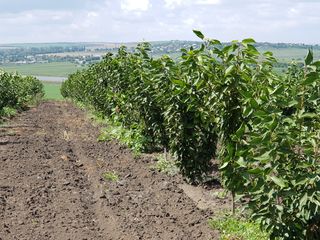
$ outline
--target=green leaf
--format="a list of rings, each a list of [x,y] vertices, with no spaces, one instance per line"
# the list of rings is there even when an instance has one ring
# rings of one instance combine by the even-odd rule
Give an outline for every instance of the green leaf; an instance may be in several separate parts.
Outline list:
[[[202,33],[201,31],[197,30],[193,30],[193,31],[196,35],[198,37],[203,40],[205,37]]]
[[[267,57],[273,57],[273,53],[269,51],[265,52],[262,54]]]
[[[252,108],[258,108],[259,106],[258,102],[253,98],[251,100],[250,98],[250,103]]]
[[[292,107],[297,105],[300,103],[298,101],[294,100],[293,100],[289,102],[288,107]]]
[[[303,85],[308,85],[312,84],[316,81],[319,80],[319,76],[317,72],[313,72],[309,73],[306,77],[305,82],[304,80]]]
[[[265,153],[258,157],[256,157],[253,159],[260,161],[260,162],[265,163],[269,162],[271,160],[271,156],[270,155],[271,151],[269,151]]]
[[[232,71],[233,71],[235,66],[234,65],[230,65],[225,71],[225,76],[226,76],[230,75]]]
[[[237,162],[239,165],[239,166],[244,167],[246,167],[246,164],[243,157],[240,157]]]
[[[245,90],[239,89],[240,94],[245,98],[247,99],[251,99],[253,97],[253,93],[249,91]]]
[[[183,87],[187,85],[186,84],[184,81],[176,79],[172,79],[172,82],[175,84]]]
[[[254,55],[259,55],[259,51],[252,45],[249,45],[248,47],[249,53],[253,54]]]
[[[313,62],[312,66],[313,65],[317,67],[320,67],[320,61],[315,61],[317,62]]]
[[[282,188],[285,188],[286,186],[286,185],[283,179],[279,178],[275,176],[270,176],[271,180],[276,184]]]
[[[221,45],[221,42],[215,39],[210,39],[209,42],[211,45]]]
[[[276,205],[276,207],[281,213],[282,211],[283,213],[284,207],[280,205]]]
[[[235,133],[238,138],[241,138],[243,135],[245,131],[245,124],[242,124],[238,130],[235,132],[237,133]]]
[[[308,65],[312,63],[313,59],[313,52],[309,49],[308,53],[305,59],[305,64]]]
[[[218,169],[222,170],[226,168],[228,166],[229,162],[226,162]]]
[[[225,46],[222,50],[223,53],[225,54],[230,53],[228,52],[232,49],[232,45],[227,45],[229,46]]]
[[[319,116],[315,113],[305,113],[301,115],[301,118],[315,118]]]
[[[261,110],[257,110],[259,111],[255,111],[254,114],[256,117],[264,117],[269,115],[270,114],[266,112]]]
[[[249,169],[247,172],[251,174],[259,174],[263,173],[263,170],[259,168],[254,168],[256,169]]]
[[[284,87],[285,86],[281,85],[279,86],[273,90],[270,94],[274,95],[272,94],[276,95],[281,94],[284,92]]]
[[[306,192],[304,195],[300,200],[300,206],[304,206],[306,203],[308,199],[308,195]]]
[[[252,44],[257,42],[255,40],[251,38],[248,38],[241,41],[243,42],[241,43],[246,44]]]

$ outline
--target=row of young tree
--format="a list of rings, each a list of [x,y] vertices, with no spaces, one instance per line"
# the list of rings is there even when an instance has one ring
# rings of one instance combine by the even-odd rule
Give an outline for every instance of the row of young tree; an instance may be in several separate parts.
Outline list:
[[[13,109],[20,110],[24,109],[27,105],[36,99],[42,98],[44,94],[43,85],[39,80],[34,77],[29,76],[25,77],[15,73],[10,73],[0,70],[0,118],[8,113],[8,111],[12,111]]]
[[[253,39],[246,39],[240,42],[234,41],[227,45],[222,45],[218,40],[208,39],[199,31],[193,32],[204,41],[199,49],[182,49],[180,61],[173,61],[168,55],[154,60],[148,53],[151,45],[141,42],[133,53],[127,51],[125,47],[120,48],[116,55],[107,54],[102,61],[85,70],[72,74],[61,88],[62,95],[93,107],[111,121],[134,131],[143,137],[145,150],[157,149],[161,147],[170,151],[177,159],[183,174],[194,182],[200,181],[207,172],[213,158],[219,159],[223,183],[235,196],[246,199],[253,218],[260,221],[262,227],[271,233],[271,238],[296,239],[320,239],[320,151],[319,147],[320,137],[319,105],[320,101],[320,61],[314,61],[312,51],[307,54],[304,66],[291,65],[284,76],[275,75],[272,68],[276,61],[271,52],[260,53],[255,47]]]

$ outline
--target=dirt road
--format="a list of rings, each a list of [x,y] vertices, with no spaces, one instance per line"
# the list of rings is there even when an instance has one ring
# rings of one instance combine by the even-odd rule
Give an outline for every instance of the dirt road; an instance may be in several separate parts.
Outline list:
[[[212,212],[198,209],[195,204],[178,186],[182,182],[176,177],[170,177],[150,169],[154,162],[153,157],[146,157],[134,158],[128,149],[114,142],[108,142],[100,143],[96,141],[99,131],[87,118],[84,112],[65,102],[44,102],[37,107],[21,114],[7,124],[8,126],[0,128],[0,240],[45,240],[49,239],[62,240],[70,239],[74,240],[127,239],[133,240],[138,239],[218,239],[218,235],[208,227],[207,221]],[[111,172],[120,177],[118,181],[107,181],[102,176],[105,172]]]

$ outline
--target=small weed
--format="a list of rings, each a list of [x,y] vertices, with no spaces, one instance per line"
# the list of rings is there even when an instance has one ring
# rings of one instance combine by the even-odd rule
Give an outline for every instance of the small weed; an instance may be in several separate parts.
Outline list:
[[[209,226],[220,231],[221,235],[220,240],[265,240],[269,239],[269,234],[260,230],[258,223],[249,220],[239,214],[233,216],[229,214],[223,213],[222,216],[209,220]]]
[[[118,182],[119,180],[119,176],[115,173],[117,172],[112,171],[114,172],[105,172],[102,176],[105,181]]]
[[[224,191],[213,191],[209,194],[212,196],[219,199],[226,199],[228,196],[228,191],[226,190],[222,190]]]
[[[103,114],[99,112],[93,110],[92,109],[88,115],[89,118],[95,122],[93,123],[104,125],[106,125],[108,122]]]
[[[87,109],[87,105],[79,101],[73,101],[74,104],[79,108],[83,110]]]
[[[133,151],[133,158],[136,160],[140,158],[141,158],[142,154],[141,152],[137,151]]]
[[[131,129],[125,127],[119,122],[116,120],[111,118],[107,118],[103,113],[95,110],[89,106],[85,106],[89,111],[88,117],[96,124],[100,125],[105,126],[102,130],[98,138],[98,141],[110,141],[114,139],[125,145],[130,148],[133,152],[135,158],[139,158],[146,147],[148,142],[147,138],[143,136],[141,128],[138,125],[134,127],[133,125]],[[81,108],[81,103],[76,102],[77,106]]]
[[[147,140],[146,138],[142,136],[139,129],[127,129],[122,126],[122,125],[118,124],[114,124],[110,121],[111,122],[108,122],[107,126],[102,132],[98,138],[99,141],[109,141],[113,139],[117,139],[118,141],[132,149],[136,154],[137,154],[143,151],[146,144]]]
[[[5,107],[1,110],[0,115],[0,116],[7,117],[5,118],[10,118],[16,115],[17,114],[17,110],[13,108],[9,107]]]
[[[63,135],[63,139],[67,141],[70,141],[70,134],[65,130],[64,129]]]
[[[34,225],[37,225],[38,223],[39,222],[35,219],[31,219],[31,223]]]
[[[154,169],[159,170],[157,171],[162,172],[171,176],[173,176],[179,173],[179,169],[176,162],[172,160],[166,160],[163,156],[159,156],[157,159],[157,163],[153,166],[151,167]]]

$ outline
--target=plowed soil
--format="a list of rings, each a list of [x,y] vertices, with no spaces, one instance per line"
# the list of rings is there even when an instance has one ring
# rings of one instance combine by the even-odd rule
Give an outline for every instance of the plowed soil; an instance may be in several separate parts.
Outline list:
[[[98,127],[93,125],[84,112],[74,107],[71,103],[49,101],[18,115],[5,126],[0,127],[0,240],[43,240],[52,239],[61,240],[70,239],[74,240],[163,239],[179,239],[183,240],[192,239],[218,239],[218,233],[209,228],[207,222],[214,212],[209,207],[200,209],[196,202],[185,193],[184,188],[188,188],[178,176],[170,177],[151,168],[155,163],[153,156],[143,156],[136,159],[128,149],[115,142],[96,142],[99,131]],[[112,173],[120,178],[116,181],[111,181],[102,177],[105,172]],[[207,204],[200,198],[201,204]]]

